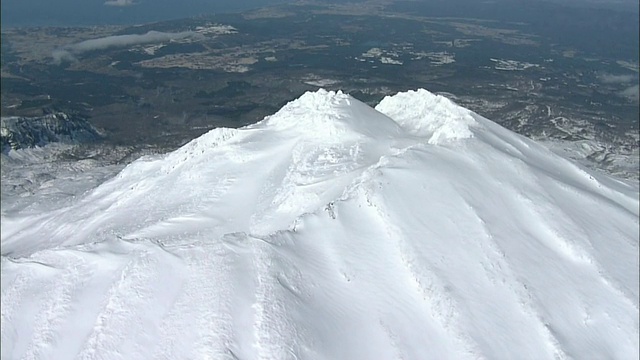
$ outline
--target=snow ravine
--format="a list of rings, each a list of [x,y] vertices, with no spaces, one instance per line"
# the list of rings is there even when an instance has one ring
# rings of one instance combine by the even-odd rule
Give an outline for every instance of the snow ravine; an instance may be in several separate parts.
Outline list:
[[[639,186],[590,172],[525,138],[425,90],[402,93],[386,98],[374,109],[345,94],[322,91],[306,94],[257,124],[239,129],[216,129],[167,155],[137,159],[112,179],[61,206],[38,212],[2,212],[1,359],[637,359],[639,355],[638,268]]]

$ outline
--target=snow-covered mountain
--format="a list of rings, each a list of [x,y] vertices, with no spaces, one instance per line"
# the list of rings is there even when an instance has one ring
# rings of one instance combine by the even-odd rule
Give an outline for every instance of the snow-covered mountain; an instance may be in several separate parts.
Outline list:
[[[145,157],[130,164],[115,177],[54,211],[2,212],[2,358],[201,359],[637,359],[639,355],[638,268],[639,186],[587,171],[530,140],[513,133],[441,97],[420,89],[387,97],[374,109],[345,94],[322,91],[306,94],[255,125],[239,129],[216,129],[165,156]]]
[[[42,146],[54,142],[65,142],[74,143],[91,142],[99,139],[103,136],[93,127],[89,123],[86,118],[76,115],[70,115],[60,112],[35,117],[2,117],[0,120],[0,140],[1,150],[4,154],[11,150]]]

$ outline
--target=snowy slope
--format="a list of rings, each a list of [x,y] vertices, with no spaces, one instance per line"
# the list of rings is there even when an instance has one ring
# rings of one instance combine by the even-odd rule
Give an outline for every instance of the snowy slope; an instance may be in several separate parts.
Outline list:
[[[2,358],[174,359],[227,358],[250,359],[638,359],[638,272],[639,186],[588,172],[542,147],[423,89],[386,98],[374,109],[345,94],[322,91],[303,95],[260,123],[240,129],[216,129],[168,155],[138,159],[113,178],[57,211],[2,214]]]

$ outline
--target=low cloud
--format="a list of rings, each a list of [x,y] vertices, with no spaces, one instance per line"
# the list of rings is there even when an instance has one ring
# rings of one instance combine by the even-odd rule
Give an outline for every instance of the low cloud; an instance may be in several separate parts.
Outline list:
[[[619,93],[622,96],[636,102],[640,102],[640,85],[635,85],[630,87],[629,87]]]
[[[622,75],[608,74],[605,73],[598,76],[598,79],[603,83],[608,84],[612,84],[627,83],[631,82],[635,80],[635,76],[633,75],[626,74]]]
[[[104,2],[105,7],[106,6],[111,6],[122,7],[131,6],[137,4],[132,0],[108,0]]]
[[[66,61],[75,61],[78,56],[86,52],[102,50],[112,48],[118,48],[129,47],[137,45],[167,42],[189,38],[200,39],[204,35],[191,31],[176,33],[170,33],[154,31],[150,31],[145,34],[118,35],[88,40],[66,46],[62,48],[53,51],[52,55],[54,63],[59,64]]]

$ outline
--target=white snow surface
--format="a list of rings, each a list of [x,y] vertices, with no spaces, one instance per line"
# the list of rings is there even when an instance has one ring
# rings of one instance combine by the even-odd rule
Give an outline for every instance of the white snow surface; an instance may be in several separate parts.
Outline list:
[[[638,359],[639,353],[638,270],[639,186],[589,171],[512,132],[441,97],[420,89],[385,98],[374,110],[346,94],[321,90],[306,94],[259,123],[240,129],[216,129],[165,156],[145,157],[130,164],[116,176],[56,210],[2,212],[2,242],[1,359]]]

